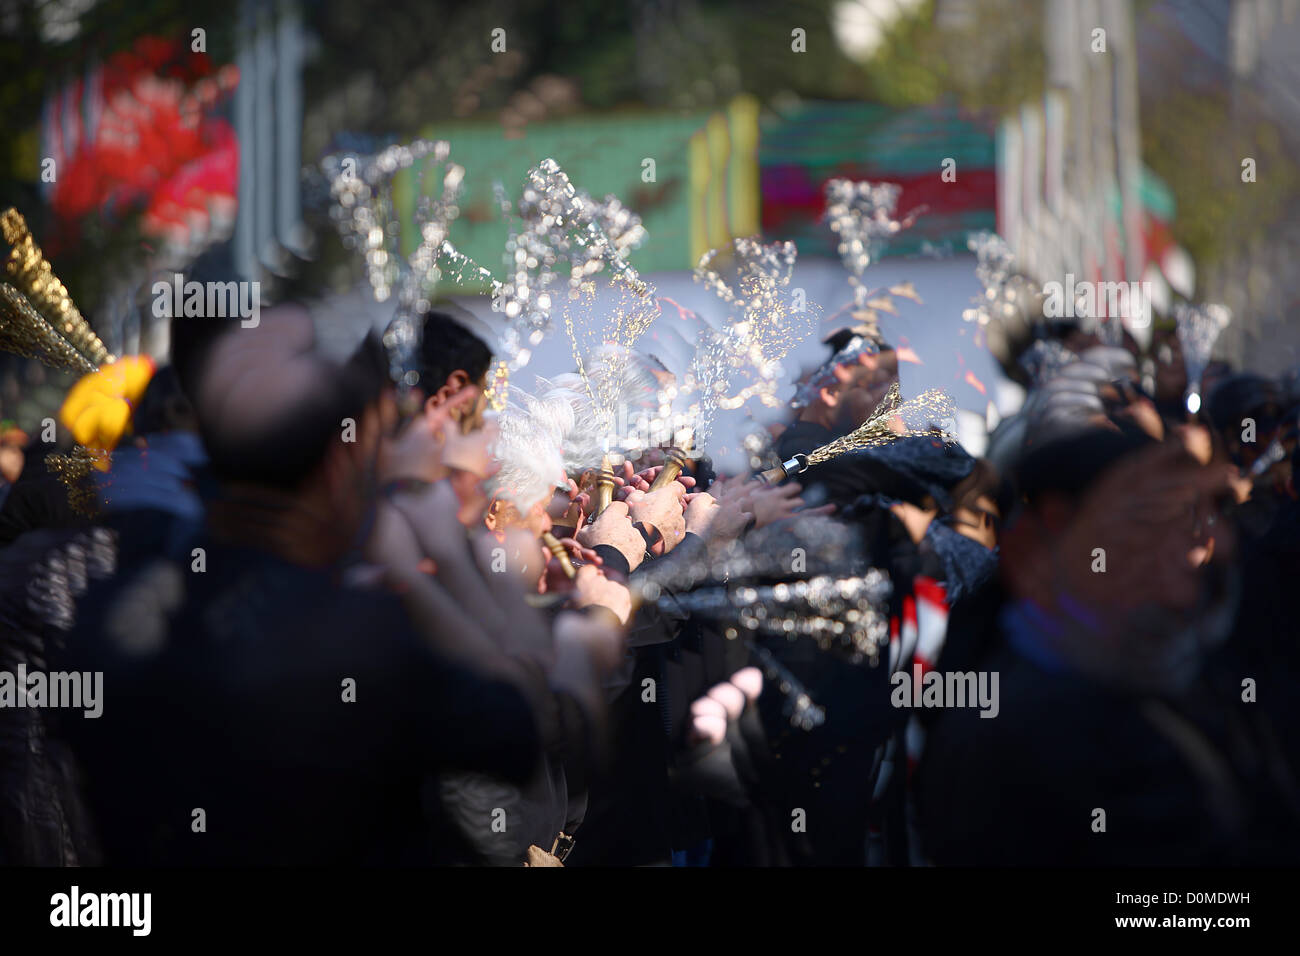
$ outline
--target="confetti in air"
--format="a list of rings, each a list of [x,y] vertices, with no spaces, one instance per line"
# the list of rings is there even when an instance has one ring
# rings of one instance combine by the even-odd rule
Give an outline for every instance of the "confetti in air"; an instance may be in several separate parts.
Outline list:
[[[1219,304],[1191,305],[1180,302],[1175,304],[1174,311],[1177,335],[1181,348],[1187,373],[1186,408],[1195,415],[1201,407],[1201,388],[1202,378],[1210,360],[1214,345],[1223,329],[1231,322],[1232,313],[1227,307]]]

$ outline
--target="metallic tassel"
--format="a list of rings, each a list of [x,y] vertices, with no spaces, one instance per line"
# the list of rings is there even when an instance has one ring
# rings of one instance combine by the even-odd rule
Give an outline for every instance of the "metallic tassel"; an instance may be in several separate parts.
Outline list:
[[[54,274],[51,266],[34,240],[23,216],[15,208],[9,208],[0,218],[0,226],[6,242],[12,247],[5,262],[5,271],[13,285],[26,296],[36,311],[94,365],[107,364],[115,360],[77,308],[64,285]]]

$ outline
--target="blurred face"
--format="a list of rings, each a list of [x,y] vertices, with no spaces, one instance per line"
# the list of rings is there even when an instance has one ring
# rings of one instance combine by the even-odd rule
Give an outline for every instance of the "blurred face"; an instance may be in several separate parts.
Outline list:
[[[954,511],[954,528],[961,534],[991,550],[997,546],[997,533],[1000,516],[996,503],[988,495],[981,495],[972,504],[960,506]]]
[[[449,479],[461,504],[460,521],[469,528],[483,523],[489,504],[489,497],[484,484],[500,470],[500,465],[492,452],[500,432],[495,417],[485,417],[483,426],[469,432],[452,433],[446,437],[442,450],[442,463],[449,471]]]
[[[1059,595],[1067,593],[1078,606],[1085,606],[1114,648],[1129,640],[1166,638],[1198,623],[1208,595],[1209,569],[1222,570],[1232,549],[1231,525],[1219,512],[1227,476],[1221,469],[1204,467],[1179,441],[1170,441],[1131,454],[1112,465],[1078,501],[1061,494],[1047,494],[1002,536],[1004,575],[1014,593],[1051,608]],[[1099,573],[1098,561],[1104,563],[1106,573]]]
[[[24,456],[22,449],[16,445],[4,444],[0,446],[0,476],[11,483],[16,481],[23,470]]]
[[[543,498],[532,504],[526,511],[522,511],[515,505],[501,498],[494,498],[488,508],[485,523],[490,530],[501,531],[511,528],[523,529],[538,538],[553,527],[551,518],[547,511],[548,499]]]
[[[891,350],[874,355],[862,355],[854,365],[836,369],[837,384],[832,393],[832,399],[835,403],[835,425],[842,430],[852,430],[867,421],[884,398],[890,386],[898,380],[897,354]]]
[[[444,406],[449,404],[466,389],[475,389],[475,397],[470,404],[455,409],[452,413],[453,418],[457,421],[462,434],[468,434],[483,426],[488,405],[486,393],[486,374],[477,381],[472,381],[464,370],[457,370],[447,377],[446,383],[424,401],[424,412],[426,416],[437,417]]]

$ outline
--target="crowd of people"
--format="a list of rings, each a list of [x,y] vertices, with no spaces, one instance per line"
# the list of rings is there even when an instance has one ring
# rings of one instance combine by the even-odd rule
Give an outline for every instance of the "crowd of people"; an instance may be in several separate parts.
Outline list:
[[[714,471],[706,453],[658,486],[662,453],[616,466],[608,505],[591,455],[590,394],[564,376],[489,409],[490,349],[453,308],[430,307],[399,392],[384,343],[370,334],[344,362],[321,349],[308,304],[268,308],[255,329],[217,320],[173,319],[171,363],[155,372],[106,473],[92,472],[98,507],[84,514],[34,445],[0,512],[0,669],[103,674],[102,711],[0,707],[0,862],[45,865],[385,864],[623,866],[1242,864],[1293,862],[1300,847],[1297,626],[1283,598],[1300,569],[1295,384],[1211,367],[1203,410],[1189,415],[1177,336],[1159,331],[1147,352],[1070,327],[1042,329],[1058,360],[1018,371],[1030,387],[1022,412],[1001,422],[980,459],[951,439],[910,433],[818,463],[783,483]],[[852,328],[828,338],[829,358],[805,379],[786,421],[771,429],[771,461],[804,454],[863,425],[899,383],[898,354],[875,329]]]

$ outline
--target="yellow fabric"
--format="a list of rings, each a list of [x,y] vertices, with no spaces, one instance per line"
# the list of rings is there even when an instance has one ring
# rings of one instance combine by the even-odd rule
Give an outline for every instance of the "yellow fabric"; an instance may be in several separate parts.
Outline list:
[[[109,468],[108,452],[112,451],[130,427],[134,407],[139,402],[155,371],[154,361],[146,356],[132,356],[120,359],[82,377],[70,390],[60,412],[60,421],[70,430],[78,444],[97,454],[96,467],[105,471]]]

